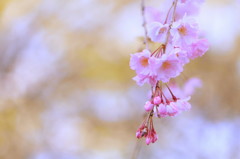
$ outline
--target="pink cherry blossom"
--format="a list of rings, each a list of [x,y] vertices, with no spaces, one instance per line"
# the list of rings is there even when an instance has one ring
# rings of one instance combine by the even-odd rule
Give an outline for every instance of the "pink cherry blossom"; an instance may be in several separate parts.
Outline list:
[[[205,39],[199,39],[199,40],[191,44],[190,49],[188,51],[188,57],[191,59],[195,59],[195,58],[203,56],[206,51],[208,50],[209,46],[209,44],[207,40]]]
[[[175,116],[179,111],[177,104],[175,102],[171,102],[166,106],[167,112],[167,114],[170,116]]]
[[[164,82],[168,82],[170,78],[173,78],[178,76],[183,70],[183,66],[181,62],[179,60],[176,55],[172,54],[165,54],[163,55],[162,55],[158,62],[157,66],[156,67],[157,75],[157,79],[162,81]]]
[[[199,34],[198,25],[195,21],[192,16],[196,14],[199,10],[199,5],[203,3],[204,0],[168,0],[165,4],[170,8],[163,6],[161,12],[152,7],[146,8],[142,5],[143,24],[145,36],[144,40],[146,48],[154,46],[156,50],[145,50],[131,55],[130,64],[131,69],[136,72],[136,76],[133,78],[140,86],[146,83],[151,84],[151,95],[149,96],[150,100],[145,103],[144,107],[147,112],[145,119],[136,133],[136,137],[139,138],[145,137],[146,144],[154,143],[158,138],[153,125],[153,116],[160,118],[175,116],[180,113],[191,109],[191,104],[189,103],[190,97],[196,88],[201,86],[201,81],[196,78],[189,80],[183,87],[179,87],[174,80],[169,80],[180,75],[183,70],[184,65],[190,62],[191,60],[201,56],[208,50],[209,46],[207,39],[199,39]],[[152,42],[161,43],[157,46],[148,43],[147,36],[151,39]]]
[[[169,26],[168,24],[164,24],[157,22],[152,22],[154,23],[150,23],[147,28],[148,28],[148,35],[150,39],[154,42],[165,43],[166,39],[167,31],[168,33]]]
[[[152,76],[148,75],[137,74],[134,78],[133,76],[133,80],[137,82],[136,83],[140,86],[145,85],[143,84],[147,83],[153,86],[154,85],[157,83],[157,77],[156,76]]]
[[[147,101],[144,106],[145,110],[148,112],[152,110],[154,106],[154,104],[153,104],[149,101]]]
[[[191,108],[191,104],[187,101],[189,101],[191,97],[190,96],[184,99],[181,99],[177,100],[176,104],[177,104],[178,109],[181,111],[186,111],[190,109]]]
[[[193,19],[186,16],[184,16],[183,19],[181,19],[173,23],[172,27],[170,31],[171,34],[173,38],[172,41],[175,45],[179,45],[180,46],[185,47],[190,44],[194,42],[198,36],[198,32],[199,32],[197,23]]]
[[[141,86],[146,83],[153,85],[156,84],[157,80],[157,74],[156,76],[155,66],[157,62],[157,58],[152,56],[151,55],[150,51],[149,51],[145,49],[141,52],[137,53],[131,55],[130,64],[131,69],[136,71],[137,75],[132,79],[134,80],[138,83],[137,84]]]
[[[199,9],[201,5],[204,1],[205,0],[180,0],[176,10],[176,18],[177,20],[182,18],[185,15],[189,16],[196,15],[199,11]]]
[[[167,112],[166,105],[164,104],[160,104],[158,107],[158,116],[163,117],[167,116]]]
[[[146,49],[141,52],[137,53],[131,55],[130,64],[131,69],[137,71],[135,72],[140,73],[144,75],[150,74],[148,73],[151,71],[149,63],[149,60],[151,53]]]
[[[188,63],[190,61],[188,56],[187,51],[184,50],[179,48],[174,48],[173,52],[178,58],[181,63],[184,64]]]

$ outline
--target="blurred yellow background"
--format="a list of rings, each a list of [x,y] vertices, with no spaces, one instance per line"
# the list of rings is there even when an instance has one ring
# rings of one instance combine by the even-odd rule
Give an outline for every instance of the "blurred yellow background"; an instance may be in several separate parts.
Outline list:
[[[129,69],[129,55],[143,48],[142,40],[143,30],[141,26],[140,1],[132,0],[0,0],[0,7],[0,159],[119,159],[132,158],[135,152],[139,150],[138,159],[154,159],[158,158],[173,159],[240,159],[240,58],[239,54],[240,44],[240,0],[207,0],[202,9],[198,19],[204,35],[210,42],[210,50],[202,57],[193,61],[185,67],[184,75],[178,78],[179,83],[183,83],[187,79],[191,77],[198,77],[203,80],[203,85],[191,98],[192,107],[190,111],[173,118],[159,119],[153,120],[160,139],[154,144],[146,146],[143,140],[136,140],[135,133],[142,120],[144,111],[143,106],[148,97],[149,86],[138,87],[132,79],[134,72]],[[162,1],[153,0],[145,2],[151,6],[160,6]]]

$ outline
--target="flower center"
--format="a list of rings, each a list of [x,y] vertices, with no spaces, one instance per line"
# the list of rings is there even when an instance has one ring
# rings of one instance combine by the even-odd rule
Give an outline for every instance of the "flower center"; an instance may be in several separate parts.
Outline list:
[[[164,61],[166,62],[163,62],[162,67],[164,70],[169,69],[171,67],[171,63],[167,62],[169,61]]]
[[[148,66],[148,58],[142,58],[140,61],[141,65],[144,67]]]
[[[166,28],[162,28],[159,30],[159,34],[161,34],[165,32],[166,30]]]
[[[179,28],[178,29],[179,33],[182,35],[186,35],[187,34],[187,30],[186,27],[182,26]]]

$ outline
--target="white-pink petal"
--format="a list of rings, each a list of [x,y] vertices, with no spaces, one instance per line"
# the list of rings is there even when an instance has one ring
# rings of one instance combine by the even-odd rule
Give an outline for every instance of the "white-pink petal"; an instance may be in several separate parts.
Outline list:
[[[169,25],[167,24],[163,24],[158,22],[154,22],[152,23],[148,25],[147,24],[148,34],[149,38],[154,42],[165,43],[167,34],[169,27]]]
[[[158,107],[158,115],[161,117],[165,117],[167,115],[167,111],[166,106],[165,104],[160,104]]]

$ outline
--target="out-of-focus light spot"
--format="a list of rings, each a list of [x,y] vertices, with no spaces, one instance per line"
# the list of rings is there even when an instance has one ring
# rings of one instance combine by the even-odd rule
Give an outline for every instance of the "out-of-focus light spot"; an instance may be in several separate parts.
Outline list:
[[[13,96],[17,96],[21,95],[27,91],[29,89],[45,79],[55,71],[57,71],[57,65],[55,65],[59,58],[61,57],[60,54],[55,53],[51,53],[48,48],[44,42],[43,33],[39,32],[41,33],[35,34],[31,39],[29,43],[26,47],[26,48],[22,50],[23,51],[17,54],[22,54],[22,55],[20,59],[17,64],[19,64],[17,66],[11,74],[11,79],[13,80],[8,81],[9,83],[8,82],[9,87],[15,87],[13,88],[9,88],[9,91],[14,90],[14,92],[8,92]]]
[[[189,117],[177,117],[177,120],[173,119],[174,124],[169,127],[165,127],[167,133],[163,135],[160,135],[163,139],[162,143],[158,145],[153,147],[154,158],[157,158],[163,156],[167,159],[177,158],[181,159],[192,158],[200,158],[198,157],[207,158],[217,158],[219,159],[232,158],[233,152],[235,153],[233,158],[240,155],[239,150],[238,152],[240,146],[239,141],[240,137],[239,132],[237,126],[239,123],[239,119],[230,120],[226,121],[222,121],[214,123],[210,122],[203,118],[198,115]],[[159,151],[159,147],[161,144],[161,148],[160,146],[161,151]],[[164,133],[163,131],[159,133]]]
[[[118,14],[112,24],[107,31],[107,34],[111,36],[119,37],[122,43],[131,43],[135,41],[136,41],[137,37],[140,37],[144,35],[144,31],[142,27],[142,21],[140,12],[139,5],[135,3],[132,4],[124,7],[123,11]]]
[[[127,113],[129,110],[130,105],[129,104],[124,96],[120,92],[104,91],[95,91],[93,92],[89,92],[90,95],[88,96],[93,105],[93,111],[94,111],[96,116],[101,119],[105,121],[109,121],[109,122],[113,121],[117,121],[121,120],[126,119],[129,117],[130,113]]]
[[[57,151],[64,153],[71,153],[73,154],[78,151],[81,150],[82,146],[81,144],[85,144],[77,141],[83,140],[80,138],[82,138],[81,133],[79,133],[81,130],[78,126],[81,121],[78,115],[76,110],[74,113],[70,107],[63,107],[59,105],[57,106],[51,106],[42,114],[42,118],[44,127],[43,130],[43,134],[45,134],[44,138],[47,137],[47,141],[44,142],[47,142],[52,148],[52,150]]]
[[[222,53],[227,52],[232,49],[232,48],[235,44],[235,41],[237,37],[240,33],[240,21],[239,16],[240,12],[239,7],[235,6],[233,3],[226,6],[220,6],[216,7],[210,6],[204,6],[204,7],[200,13],[199,19],[200,23],[200,27],[202,28],[204,32],[204,37],[205,35],[211,44],[211,49],[212,49],[216,50],[213,52]]]

